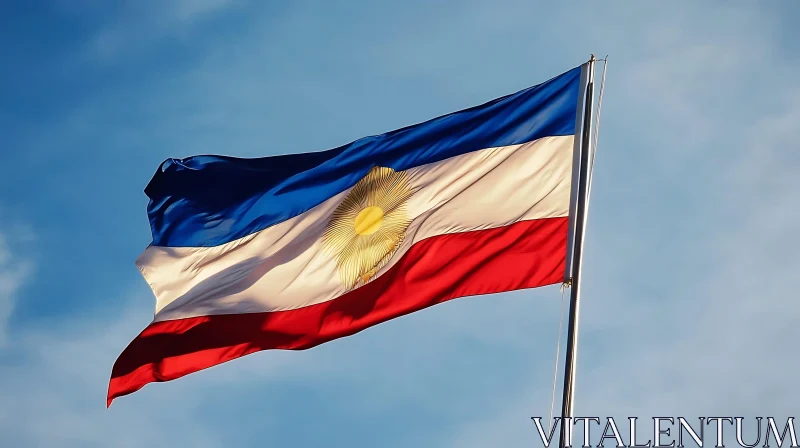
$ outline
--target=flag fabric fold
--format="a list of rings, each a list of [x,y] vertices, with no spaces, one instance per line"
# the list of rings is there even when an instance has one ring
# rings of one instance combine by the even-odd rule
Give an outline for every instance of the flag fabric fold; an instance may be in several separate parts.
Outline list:
[[[482,105],[322,152],[249,159],[215,156],[165,160],[146,188],[153,241],[135,263],[157,297],[154,320],[126,347],[112,368],[107,404],[152,382],[168,381],[258,351],[269,349],[305,349],[364,330],[370,326],[456,298],[561,283],[565,273],[574,141],[581,69],[576,68],[544,83]]]

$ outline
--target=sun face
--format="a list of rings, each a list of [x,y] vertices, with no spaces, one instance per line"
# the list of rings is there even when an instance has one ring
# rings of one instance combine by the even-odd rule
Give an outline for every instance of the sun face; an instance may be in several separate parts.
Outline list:
[[[359,286],[369,281],[388,261],[404,240],[406,230],[410,222],[407,212],[407,201],[412,193],[407,176],[404,172],[395,172],[392,168],[375,167],[357,183],[334,212],[323,236],[323,245],[336,259],[341,280],[348,289]]]

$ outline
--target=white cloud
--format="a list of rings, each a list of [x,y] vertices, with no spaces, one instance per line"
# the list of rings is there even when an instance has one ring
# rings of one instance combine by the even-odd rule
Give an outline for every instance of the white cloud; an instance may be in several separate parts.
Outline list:
[[[19,290],[28,279],[33,267],[32,261],[11,250],[12,242],[25,244],[34,238],[33,233],[29,228],[17,223],[0,229],[0,350],[4,347],[7,341],[8,323],[13,311]]]
[[[60,325],[45,332],[24,333],[15,344],[20,357],[15,362],[0,366],[4,380],[0,388],[4,401],[14,406],[0,406],[0,430],[8,444],[15,446],[75,446],[85,447],[196,446],[200,447],[223,446],[213,433],[192,422],[192,410],[197,404],[191,394],[179,397],[174,389],[149,397],[149,404],[155,407],[170,406],[172,418],[156,421],[149,416],[153,413],[142,408],[131,407],[107,411],[103,405],[105,388],[113,361],[120,350],[141,327],[142,317],[146,320],[147,310],[130,310],[113,320],[90,318]]]

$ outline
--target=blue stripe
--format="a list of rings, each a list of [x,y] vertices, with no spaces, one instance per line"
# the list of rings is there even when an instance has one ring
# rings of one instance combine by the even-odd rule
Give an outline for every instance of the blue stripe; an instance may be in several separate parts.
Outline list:
[[[481,105],[377,136],[365,137],[347,145],[321,152],[285,155],[253,159],[244,159],[222,156],[196,156],[183,159],[167,159],[144,190],[150,199],[148,210],[154,246],[209,247],[227,243],[304,213],[325,200],[351,187],[375,165],[390,167],[398,171],[486,148],[519,144],[549,136],[571,135],[575,133],[576,108],[578,104],[580,71],[578,67],[544,83]]]

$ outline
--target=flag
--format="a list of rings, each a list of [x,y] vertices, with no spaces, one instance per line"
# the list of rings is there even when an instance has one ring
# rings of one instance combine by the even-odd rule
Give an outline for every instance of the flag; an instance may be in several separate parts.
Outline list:
[[[459,297],[495,293],[560,283],[565,273],[572,178],[573,150],[580,97],[580,66],[546,82],[472,108],[325,151],[251,159],[216,156],[199,156],[164,161],[144,191],[150,199],[147,209],[153,240],[135,263],[157,297],[153,321],[127,346],[114,364],[108,391],[108,403],[149,383],[167,381],[265,349],[305,349],[358,332],[376,324]]]

